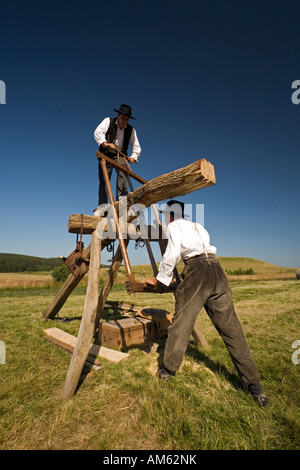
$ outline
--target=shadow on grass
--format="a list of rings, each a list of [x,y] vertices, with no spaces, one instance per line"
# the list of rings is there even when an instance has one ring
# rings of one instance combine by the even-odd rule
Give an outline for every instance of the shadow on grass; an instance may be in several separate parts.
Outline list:
[[[222,364],[213,360],[206,354],[197,347],[197,345],[190,343],[185,354],[194,359],[197,363],[201,363],[216,375],[222,377],[230,383],[237,390],[241,389],[241,382],[237,374],[231,372]],[[124,352],[129,352],[134,349],[134,350],[138,349],[145,354],[149,354],[153,353],[153,346],[157,345],[154,350],[157,354],[157,371],[163,363],[165,345],[167,337],[157,338],[156,342],[150,342],[141,344],[131,345],[121,350]],[[79,381],[75,393],[77,393],[83,382],[92,371],[92,365],[85,364]]]
[[[191,340],[185,354],[195,360],[197,363],[202,364],[218,376],[222,377],[230,383],[234,388],[239,389],[241,388],[241,382],[238,375],[229,371],[224,364],[215,361],[209,357],[208,353],[199,346],[197,346],[193,340]],[[127,346],[123,346],[120,350],[128,353],[132,350],[139,350],[145,354],[157,353],[157,370],[163,363],[164,352],[167,336],[164,337],[156,338],[155,341],[150,341],[140,344],[134,344]],[[116,301],[116,305],[113,305],[109,308],[103,309],[102,320],[107,321],[116,321],[120,319],[124,319],[124,312],[120,307],[119,309]],[[84,380],[91,371],[91,368],[85,365],[82,372],[76,391],[77,392]],[[98,336],[96,333],[95,338],[95,342],[97,343]]]
[[[185,355],[192,357],[195,361],[199,363],[203,363],[205,367],[209,368],[212,372],[226,379],[231,385],[237,389],[241,389],[241,382],[237,374],[231,372],[222,364],[218,360],[217,362],[213,360],[198,347],[190,342]]]
[[[241,382],[237,374],[229,371],[226,366],[218,361],[217,362],[210,358],[201,348],[191,341],[188,346],[185,355],[195,360],[198,364],[202,364],[209,369],[218,376],[222,377],[232,385],[235,389],[241,389]],[[132,345],[126,348],[122,348],[122,351],[126,352],[130,352],[131,349],[140,349],[142,352],[150,354],[153,350],[153,345],[156,344],[157,346],[154,350],[157,354],[157,369],[163,364],[165,344],[168,336],[164,336],[164,337],[156,339],[155,343],[151,342],[146,344]]]

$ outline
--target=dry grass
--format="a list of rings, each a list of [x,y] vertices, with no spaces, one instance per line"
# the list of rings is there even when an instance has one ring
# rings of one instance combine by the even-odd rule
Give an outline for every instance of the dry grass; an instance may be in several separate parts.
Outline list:
[[[53,286],[53,279],[50,273],[31,273],[24,272],[20,273],[0,273],[0,288],[13,288],[17,287],[22,288],[29,288],[49,286]]]
[[[228,275],[228,280],[264,280],[287,279],[295,279],[296,268],[291,268],[281,267],[250,258],[219,257],[219,259],[225,271],[233,271],[239,269],[245,270],[252,268],[255,274],[253,275]],[[20,273],[0,273],[0,288],[13,288],[18,287],[22,288],[47,287],[54,286],[54,282],[50,272],[41,272],[33,273],[24,272]],[[152,270],[150,265],[135,265],[133,269],[137,281],[141,281],[147,277],[153,277]],[[122,266],[117,276],[116,283],[125,283],[127,277],[125,267]],[[100,268],[100,279],[104,279],[109,268]],[[80,282],[86,286],[88,275]],[[183,268],[183,264],[181,261],[178,266],[179,273]]]

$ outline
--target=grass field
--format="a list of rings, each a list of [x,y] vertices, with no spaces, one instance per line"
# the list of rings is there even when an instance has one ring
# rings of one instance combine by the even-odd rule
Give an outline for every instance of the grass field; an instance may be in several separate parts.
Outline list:
[[[17,275],[0,276],[0,340],[4,341],[6,350],[5,364],[0,364],[0,449],[29,449],[178,450],[219,449],[236,450],[300,450],[300,364],[292,362],[292,343],[300,338],[299,323],[300,281],[295,279],[295,268],[280,268],[255,260],[243,258],[220,258],[224,269],[231,270],[252,268],[255,274],[250,276],[229,276],[236,309],[252,352],[261,374],[264,387],[269,397],[269,407],[261,409],[240,390],[238,379],[226,349],[203,309],[197,321],[210,347],[203,350],[191,340],[181,369],[170,382],[160,382],[155,375],[162,356],[164,340],[160,338],[158,351],[147,355],[141,346],[129,347],[130,358],[117,364],[102,359],[102,369],[85,376],[73,398],[67,401],[60,399],[71,356],[43,338],[43,329],[55,326],[77,336],[85,299],[86,280],[76,288],[55,320],[43,322],[42,313],[57,292],[58,286],[53,284],[50,274],[19,275],[19,285],[16,281]],[[137,294],[129,296],[124,289],[125,270],[123,266],[108,300],[122,300],[174,311],[174,298],[172,294]],[[150,274],[149,266],[134,266],[136,278],[144,278]],[[119,314],[107,308],[103,319],[107,320]],[[69,317],[69,322],[59,321],[63,317]]]

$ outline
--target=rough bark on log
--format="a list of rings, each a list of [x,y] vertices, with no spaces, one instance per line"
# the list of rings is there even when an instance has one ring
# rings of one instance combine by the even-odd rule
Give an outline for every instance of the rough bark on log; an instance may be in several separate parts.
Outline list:
[[[167,174],[161,175],[149,181],[127,195],[127,208],[137,203],[147,207],[165,199],[169,199],[190,193],[196,190],[213,185],[216,183],[214,168],[213,165],[203,158],[187,166]],[[87,215],[83,215],[83,234],[90,234],[96,229],[97,225],[101,218]],[[69,217],[68,230],[71,233],[79,233],[81,226],[81,214],[74,214]],[[118,200],[115,204],[117,214],[119,210],[119,203]],[[136,217],[129,217],[128,222]]]
[[[160,201],[168,198],[168,199],[187,194],[202,188],[216,184],[215,175],[213,165],[203,158],[187,166],[167,174],[161,175],[149,181],[137,189],[133,192],[128,194],[128,206],[138,203],[147,207]]]
[[[97,224],[103,220],[103,218],[95,216],[87,215],[83,215],[83,234],[85,235],[92,234],[95,229],[97,228]],[[68,227],[68,233],[74,233],[79,234],[81,230],[81,214],[72,214],[69,216]],[[145,226],[145,233],[149,240],[150,241],[154,241],[158,239],[161,232],[158,232],[159,229],[154,226]],[[138,234],[134,225],[129,223],[127,226],[127,233],[129,238],[134,239],[138,238]],[[106,226],[101,227],[104,231],[108,232],[108,224],[104,225]],[[117,234],[115,230],[115,237],[110,240],[118,239]],[[126,229],[123,237],[125,238],[126,234]]]

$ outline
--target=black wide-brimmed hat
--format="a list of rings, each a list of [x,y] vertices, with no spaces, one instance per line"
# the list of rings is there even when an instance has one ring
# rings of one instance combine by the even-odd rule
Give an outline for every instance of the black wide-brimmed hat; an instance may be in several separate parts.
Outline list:
[[[171,212],[174,213],[174,216],[181,217],[189,217],[189,215],[185,214],[184,213],[184,203],[176,200],[170,200],[170,201],[166,203],[166,206],[164,210],[160,210],[158,211],[162,213],[166,213],[170,214]]]
[[[132,110],[130,106],[126,104],[121,104],[120,109],[114,109],[114,111],[118,112],[132,119],[136,119],[131,115],[132,111]]]

